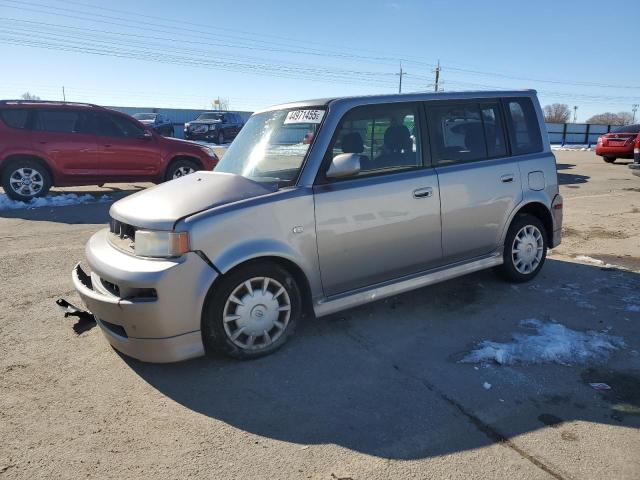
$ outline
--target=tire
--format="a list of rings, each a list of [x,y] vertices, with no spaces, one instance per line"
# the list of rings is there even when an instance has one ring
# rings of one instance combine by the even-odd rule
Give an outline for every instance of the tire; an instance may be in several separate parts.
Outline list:
[[[516,283],[528,282],[537,276],[545,261],[548,247],[547,242],[547,234],[543,224],[537,217],[527,214],[522,214],[515,218],[510,226],[505,240],[503,258],[503,264],[496,269],[501,276],[508,281]]]
[[[165,174],[165,182],[173,179],[180,178],[184,176],[195,172],[201,170],[201,166],[194,161],[187,159],[177,159],[171,163]]]
[[[219,353],[238,359],[251,359],[271,354],[282,346],[293,334],[302,312],[300,290],[293,276],[285,269],[273,262],[257,262],[242,266],[228,274],[212,287],[203,306],[202,327],[203,342],[208,353]],[[250,283],[253,295],[249,293],[247,282]],[[265,291],[264,278],[268,279]]]
[[[2,185],[7,196],[12,199],[25,202],[29,202],[34,198],[46,195],[51,187],[52,183],[51,175],[42,163],[31,159],[22,159],[11,161],[4,169],[2,176]]]
[[[218,134],[216,142],[219,146],[220,145],[224,144],[225,140],[225,137],[223,132],[221,130]]]
[[[603,157],[603,160],[607,163],[614,163],[616,159],[616,157]]]

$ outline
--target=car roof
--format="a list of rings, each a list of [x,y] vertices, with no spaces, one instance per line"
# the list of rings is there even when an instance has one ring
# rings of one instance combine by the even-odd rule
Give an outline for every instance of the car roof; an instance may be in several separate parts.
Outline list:
[[[461,91],[433,92],[417,92],[402,94],[394,94],[336,97],[315,99],[292,102],[268,107],[256,112],[257,113],[271,110],[297,108],[313,106],[327,106],[334,103],[342,102],[367,104],[393,102],[403,102],[437,100],[460,99],[508,97],[519,96],[534,96],[538,93],[532,89],[521,89],[523,90]]]

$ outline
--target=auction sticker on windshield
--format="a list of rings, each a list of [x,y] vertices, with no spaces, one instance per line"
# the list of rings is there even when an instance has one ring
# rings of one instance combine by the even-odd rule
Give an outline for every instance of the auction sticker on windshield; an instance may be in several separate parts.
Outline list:
[[[323,110],[296,110],[288,112],[286,119],[285,118],[284,124],[304,123],[319,124],[324,116],[325,111]]]

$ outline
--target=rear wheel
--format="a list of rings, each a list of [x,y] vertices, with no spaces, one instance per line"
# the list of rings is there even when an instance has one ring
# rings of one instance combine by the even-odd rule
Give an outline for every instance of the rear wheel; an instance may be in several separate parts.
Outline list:
[[[173,161],[167,171],[165,177],[165,181],[180,178],[184,176],[195,172],[201,169],[199,165],[194,161],[187,159],[178,159]]]
[[[537,275],[545,262],[547,250],[547,235],[543,224],[536,216],[524,214],[516,217],[508,230],[504,245],[503,264],[496,269],[502,277],[509,281],[518,283],[530,281]]]
[[[2,179],[2,185],[8,197],[16,200],[28,202],[34,198],[46,195],[52,184],[51,177],[47,169],[39,162],[28,159],[13,161],[4,169]]]
[[[230,273],[212,288],[205,304],[202,322],[203,340],[208,351],[213,351],[237,358],[245,359],[254,358],[270,354],[282,346],[293,333],[301,314],[301,296],[299,288],[293,276],[278,264],[271,262],[251,263]]]
[[[608,157],[606,156],[602,159],[607,163],[611,163],[615,162],[616,158],[617,157]]]

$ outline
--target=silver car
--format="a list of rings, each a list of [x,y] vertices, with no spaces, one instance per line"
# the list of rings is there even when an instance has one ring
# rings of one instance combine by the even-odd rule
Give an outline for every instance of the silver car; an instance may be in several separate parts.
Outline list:
[[[213,172],[198,172],[126,197],[112,205],[110,227],[96,233],[86,245],[88,272],[78,265],[72,274],[75,287],[111,345],[123,353],[145,361],[168,362],[196,357],[211,351],[246,359],[270,353],[284,344],[303,315],[321,316],[490,267],[512,282],[525,282],[536,276],[544,264],[547,250],[560,244],[562,213],[554,155],[550,149],[535,91],[507,91],[395,95],[312,100],[273,107],[253,114]]]

